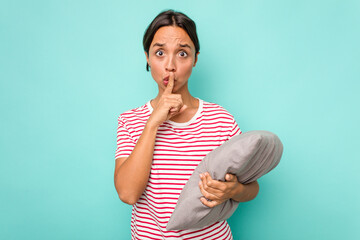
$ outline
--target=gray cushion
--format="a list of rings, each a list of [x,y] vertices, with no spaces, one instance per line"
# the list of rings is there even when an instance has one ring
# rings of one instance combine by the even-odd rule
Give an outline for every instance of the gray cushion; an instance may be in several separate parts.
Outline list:
[[[245,184],[252,182],[270,171],[279,163],[283,150],[283,146],[279,138],[273,133],[266,131],[251,131],[235,136],[206,155],[197,167],[187,183],[184,187],[181,193],[174,211],[167,225],[167,230],[180,230],[201,228],[212,224],[216,222],[228,219],[235,211],[239,203],[230,199],[217,206],[210,208],[202,204],[200,200],[202,194],[197,183],[200,181],[199,173],[208,172],[213,179],[224,181],[227,173],[233,174],[237,176],[239,182]]]

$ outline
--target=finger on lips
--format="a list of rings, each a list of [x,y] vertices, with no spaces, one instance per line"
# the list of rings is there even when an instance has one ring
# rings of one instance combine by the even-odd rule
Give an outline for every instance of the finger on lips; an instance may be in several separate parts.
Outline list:
[[[164,94],[168,95],[172,94],[173,89],[174,85],[174,74],[172,73],[170,73],[167,85],[165,89]]]
[[[183,103],[182,99],[181,94],[173,94],[172,92],[174,85],[174,74],[172,73],[170,73],[168,82],[165,90],[164,91],[162,98],[164,99],[167,104],[169,111],[169,117],[175,116],[177,114],[183,112],[186,108],[186,107]]]

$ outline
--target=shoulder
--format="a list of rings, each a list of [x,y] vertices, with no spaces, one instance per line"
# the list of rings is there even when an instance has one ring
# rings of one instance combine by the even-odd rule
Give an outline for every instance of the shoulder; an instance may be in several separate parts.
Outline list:
[[[203,115],[206,116],[211,117],[222,118],[227,119],[233,122],[235,120],[232,114],[231,114],[223,107],[215,103],[209,102],[203,100]]]
[[[148,107],[147,103],[139,107],[128,110],[124,112],[119,115],[118,119],[119,123],[121,121],[125,123],[126,122],[138,121],[143,119],[147,119],[150,115],[150,110]]]
[[[241,134],[242,132],[237,123],[233,115],[228,112],[225,108],[217,104],[209,102],[203,102],[204,119],[205,121],[215,125],[220,128],[223,129],[227,136],[227,140],[238,134]]]

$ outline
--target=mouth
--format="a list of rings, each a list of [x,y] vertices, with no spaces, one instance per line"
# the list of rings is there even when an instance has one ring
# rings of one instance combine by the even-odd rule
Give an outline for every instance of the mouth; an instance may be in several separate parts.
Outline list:
[[[163,82],[166,87],[169,81],[164,79]]]
[[[165,76],[167,77],[163,78],[163,82],[166,87],[169,81],[169,76]],[[176,79],[173,80],[176,81]]]

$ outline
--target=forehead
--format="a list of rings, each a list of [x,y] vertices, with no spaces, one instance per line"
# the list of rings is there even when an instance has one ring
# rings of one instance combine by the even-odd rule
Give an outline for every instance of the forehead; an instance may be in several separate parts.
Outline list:
[[[191,46],[193,48],[195,48],[194,44],[185,30],[179,27],[173,26],[166,26],[158,29],[154,36],[153,40],[150,47],[155,43],[159,43],[168,45],[175,44],[187,44]]]

